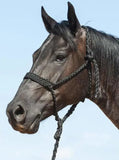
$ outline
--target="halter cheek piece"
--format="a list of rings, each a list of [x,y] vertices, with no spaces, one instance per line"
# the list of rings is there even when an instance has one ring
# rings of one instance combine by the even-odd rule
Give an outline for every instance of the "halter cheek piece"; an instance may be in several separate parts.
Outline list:
[[[29,72],[25,75],[24,79],[29,79],[37,83],[42,86],[51,93],[53,101],[54,113],[55,119],[57,122],[57,130],[54,136],[54,137],[56,141],[54,147],[52,158],[52,160],[55,160],[57,151],[59,145],[59,141],[62,133],[63,125],[64,121],[72,114],[75,109],[77,105],[78,104],[73,104],[64,117],[61,119],[58,114],[56,106],[56,98],[54,90],[59,88],[61,86],[69,81],[75,77],[79,74],[84,70],[87,69],[89,77],[89,96],[91,96],[92,77],[91,69],[92,70],[91,64],[93,63],[95,71],[95,87],[96,89],[95,94],[95,98],[98,97],[99,93],[99,73],[98,66],[96,61],[93,57],[92,55],[92,51],[90,49],[90,53],[85,57],[85,63],[81,66],[75,71],[68,76],[54,84],[48,80],[41,77],[33,73]]]

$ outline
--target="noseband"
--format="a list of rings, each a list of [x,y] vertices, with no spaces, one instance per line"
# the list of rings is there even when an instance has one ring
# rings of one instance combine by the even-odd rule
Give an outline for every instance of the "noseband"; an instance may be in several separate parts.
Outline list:
[[[54,136],[54,137],[56,141],[54,147],[52,158],[51,160],[55,160],[57,151],[59,145],[59,141],[62,133],[63,125],[63,124],[68,117],[72,114],[75,109],[77,105],[78,104],[73,104],[71,107],[62,119],[59,116],[57,110],[56,98],[55,94],[55,90],[57,89],[68,82],[69,81],[78,75],[84,70],[87,69],[88,73],[89,81],[89,91],[88,95],[91,97],[92,78],[92,65],[93,63],[95,74],[95,97],[96,99],[99,95],[99,71],[97,63],[93,56],[93,52],[92,52],[87,43],[86,47],[87,53],[86,51],[85,63],[82,65],[75,71],[68,76],[61,80],[56,83],[53,83],[48,80],[41,77],[33,73],[29,72],[25,75],[24,79],[29,79],[37,83],[43,87],[51,93],[53,101],[54,113],[55,119],[57,122],[57,130]]]

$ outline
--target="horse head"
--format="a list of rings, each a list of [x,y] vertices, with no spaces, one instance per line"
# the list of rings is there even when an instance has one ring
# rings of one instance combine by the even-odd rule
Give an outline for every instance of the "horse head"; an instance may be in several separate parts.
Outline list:
[[[33,55],[33,64],[31,68],[30,72],[49,81],[54,84],[61,80],[65,77],[69,75],[81,66],[85,62],[84,58],[86,54],[86,33],[84,28],[80,24],[75,13],[74,8],[71,3],[68,3],[68,8],[67,21],[63,21],[60,23],[58,23],[52,18],[47,14],[42,6],[41,12],[43,21],[47,31],[50,33],[48,37],[39,49],[36,50]],[[13,100],[9,104],[7,109],[7,113],[9,121],[14,129],[19,131],[23,133],[29,133],[29,134],[37,132],[40,122],[53,114],[54,110],[53,109],[53,102],[51,93],[42,86],[35,82],[29,79],[24,79],[19,88]],[[56,110],[58,111],[68,105],[77,103],[84,100],[88,93],[88,74],[86,70],[79,75],[74,78],[58,88],[53,91],[56,97],[56,102],[57,106]]]

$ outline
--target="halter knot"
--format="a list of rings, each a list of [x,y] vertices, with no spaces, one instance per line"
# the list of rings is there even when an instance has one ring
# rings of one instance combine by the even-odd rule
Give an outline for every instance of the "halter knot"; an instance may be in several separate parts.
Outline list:
[[[93,62],[94,58],[93,55],[86,55],[84,58],[86,61]]]
[[[61,118],[57,123],[58,123],[57,131],[56,132],[54,136],[54,139],[59,140],[62,132],[62,128],[63,122]]]

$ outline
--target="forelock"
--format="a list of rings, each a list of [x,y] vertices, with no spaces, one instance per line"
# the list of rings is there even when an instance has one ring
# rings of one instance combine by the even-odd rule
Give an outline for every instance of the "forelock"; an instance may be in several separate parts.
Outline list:
[[[76,46],[74,40],[74,36],[71,32],[70,30],[68,21],[63,21],[60,23],[56,23],[56,24],[53,29],[53,33],[56,35],[61,36],[68,44],[69,42],[70,47],[74,50],[76,49]]]

